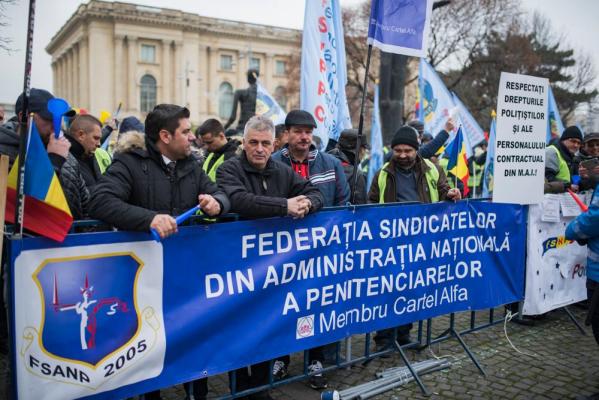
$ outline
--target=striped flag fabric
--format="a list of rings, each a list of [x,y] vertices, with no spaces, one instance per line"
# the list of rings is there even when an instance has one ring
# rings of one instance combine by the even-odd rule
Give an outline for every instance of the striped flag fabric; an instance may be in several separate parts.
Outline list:
[[[464,184],[463,195],[465,198],[469,192],[468,183],[469,173],[466,148],[466,144],[464,140],[461,125],[450,147],[447,169],[448,172],[451,173]]]
[[[493,181],[494,167],[495,151],[496,129],[496,115],[495,111],[493,111],[488,143],[487,152],[483,175],[483,197],[487,198],[491,197],[493,189]]]
[[[38,234],[57,241],[62,242],[70,230],[73,220],[64,192],[56,175],[40,136],[34,123],[30,120],[30,124],[25,162],[24,195],[25,193],[23,224],[24,228]],[[8,180],[6,214],[5,220],[11,223],[15,223],[15,215],[17,188],[18,162],[15,162],[9,174]]]

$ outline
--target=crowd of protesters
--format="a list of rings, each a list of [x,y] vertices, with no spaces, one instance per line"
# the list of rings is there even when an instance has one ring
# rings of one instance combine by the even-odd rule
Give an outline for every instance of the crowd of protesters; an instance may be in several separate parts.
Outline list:
[[[64,190],[70,209],[75,219],[96,219],[118,229],[149,232],[152,228],[164,239],[178,230],[174,217],[197,205],[208,220],[233,212],[244,218],[283,217],[302,218],[325,207],[368,203],[426,203],[461,200],[464,192],[462,182],[449,176],[440,151],[456,127],[452,119],[433,137],[419,121],[412,121],[395,132],[390,145],[385,147],[385,161],[368,188],[366,183],[368,146],[363,140],[358,147],[358,132],[352,129],[342,131],[337,142],[331,140],[324,152],[313,134],[317,125],[313,115],[304,110],[293,110],[288,113],[284,124],[274,126],[270,119],[259,116],[250,117],[242,131],[228,130],[217,119],[208,119],[193,131],[188,108],[170,104],[158,104],[142,121],[132,116],[119,121],[112,119],[103,124],[92,114],[72,111],[65,115],[64,134],[57,137],[53,134],[52,115],[48,112],[47,102],[54,97],[47,90],[31,89],[28,108]],[[599,133],[582,134],[577,127],[568,127],[559,139],[547,147],[545,185],[546,192],[593,189],[599,172]],[[268,384],[270,373],[278,380],[286,376],[290,358],[286,356],[276,360],[262,362],[236,371],[236,392]],[[16,115],[0,126],[0,153],[8,155],[12,164],[18,153],[19,138],[18,129],[24,101],[21,95],[15,104]],[[310,384],[314,389],[327,388],[327,381],[322,371],[330,345],[310,349],[308,353]],[[393,347],[395,340],[401,345],[411,342],[410,325],[379,331],[375,337],[377,351]],[[486,149],[484,141],[475,147],[469,166],[473,178],[467,184],[480,193]],[[207,378],[185,384],[186,394],[198,400],[205,399],[208,393]],[[584,228],[576,225],[570,235],[584,241]],[[270,399],[269,393],[265,391],[246,397],[253,399]],[[145,394],[145,399],[160,399],[160,391]],[[599,293],[595,285],[590,286],[590,293]],[[597,278],[594,270],[589,279]],[[1,330],[6,331],[5,320]]]

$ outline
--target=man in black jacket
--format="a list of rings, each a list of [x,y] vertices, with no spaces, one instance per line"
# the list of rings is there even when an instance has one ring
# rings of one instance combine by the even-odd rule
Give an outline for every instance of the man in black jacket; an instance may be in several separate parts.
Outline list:
[[[189,109],[169,104],[159,104],[148,115],[145,122],[145,148],[134,146],[115,155],[113,162],[94,189],[91,204],[91,215],[120,229],[142,231],[156,230],[162,239],[177,232],[177,225],[174,217],[199,204],[203,212],[210,216],[216,216],[227,212],[230,205],[228,198],[208,177],[191,156],[190,142],[195,139],[191,129]],[[194,398],[205,399],[207,389],[206,380],[200,380],[194,387]],[[145,395],[146,400],[160,399],[160,391],[155,391]]]
[[[288,215],[294,218],[301,218],[322,208],[324,200],[319,189],[307,180],[303,179],[288,166],[274,161],[271,157],[274,147],[275,134],[273,122],[266,117],[255,116],[248,121],[244,129],[243,150],[240,156],[227,161],[217,170],[217,181],[220,188],[226,192],[231,201],[232,211],[249,218],[284,216]],[[269,380],[269,361],[251,365],[252,374],[248,374],[247,368],[237,369],[237,391],[245,390],[249,388],[267,384]],[[263,392],[249,397],[253,399],[270,399],[269,393]],[[282,361],[276,360],[275,364],[285,367]]]
[[[67,137],[71,144],[70,151],[61,169],[60,180],[62,186],[72,214],[75,220],[87,218],[89,213],[90,192],[102,175],[99,164],[94,156],[94,152],[99,145],[101,134],[102,124],[97,118],[91,115],[79,115],[71,123]]]
[[[273,160],[270,156],[274,148],[274,126],[270,120],[256,115],[248,121],[244,132],[243,151],[239,157],[231,159],[223,164],[217,172],[217,181],[219,186],[230,198],[232,212],[238,213],[242,216],[253,218],[291,215],[295,218],[300,218],[321,208],[323,204],[323,199],[319,190],[307,180],[303,179],[289,167]]]
[[[227,212],[230,205],[226,195],[218,189],[190,156],[190,142],[194,139],[189,118],[189,110],[175,105],[163,104],[157,106],[148,115],[145,122],[145,149],[135,148],[118,154],[94,190],[91,206],[92,216],[109,223],[120,229],[143,231],[148,231],[152,228],[156,229],[162,239],[177,232],[177,225],[172,215],[178,215],[195,206],[199,203],[204,213],[214,216]]]
[[[340,160],[344,170],[350,189],[350,199],[354,192],[354,182],[355,178],[354,167],[356,146],[358,138],[358,131],[355,129],[344,129],[341,133],[335,148],[327,152]],[[367,177],[359,168],[356,170],[358,175],[353,204],[364,204],[368,203],[366,186],[367,182]],[[361,147],[358,155],[359,159],[363,147],[365,147],[365,143],[361,143]],[[358,165],[362,160],[358,159]]]

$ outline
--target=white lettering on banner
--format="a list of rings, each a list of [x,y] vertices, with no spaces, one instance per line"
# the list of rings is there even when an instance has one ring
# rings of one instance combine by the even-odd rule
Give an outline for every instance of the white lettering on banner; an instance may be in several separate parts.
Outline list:
[[[247,269],[245,274],[239,270],[233,272],[227,271],[224,278],[219,274],[207,274],[205,278],[206,296],[208,298],[212,298],[221,296],[226,288],[229,295],[237,293],[242,293],[246,290],[250,292],[254,291],[254,281],[252,269]],[[234,274],[235,282],[233,282],[233,276]]]
[[[353,221],[338,225],[333,225],[328,229],[324,227],[300,228],[290,232],[286,231],[269,232],[242,236],[241,254],[242,260],[250,257],[306,251],[337,245],[348,245],[353,242],[368,240],[372,241],[376,237],[368,221]],[[495,229],[496,213],[491,213],[462,211],[438,215],[390,219],[384,219],[380,221],[378,238],[385,239],[414,235],[432,233],[439,233],[476,228],[488,230]]]
[[[509,232],[499,236],[486,233],[496,228],[497,215],[493,213],[463,211],[403,218],[383,219],[371,224],[379,229],[373,230],[368,221],[355,221],[323,227],[300,228],[290,231],[268,232],[241,236],[242,258],[283,254],[289,252],[295,253],[333,246],[346,249],[318,256],[303,258],[279,265],[273,264],[266,266],[266,273],[255,273],[252,268],[236,269],[206,275],[204,285],[206,299],[236,295],[257,290],[266,290],[275,286],[287,285],[295,281],[311,280],[350,273],[355,269],[393,268],[393,270],[379,277],[364,282],[364,290],[361,289],[362,282],[358,279],[349,280],[332,287],[315,288],[307,292],[307,303],[298,303],[296,294],[289,294],[282,306],[282,314],[310,309],[315,302],[324,306],[365,294],[367,296],[389,292],[394,285],[397,290],[411,289],[450,281],[456,279],[482,277],[480,262],[476,260],[467,265],[463,263],[434,265],[433,260],[446,257],[456,260],[463,255],[474,255],[481,252],[490,253],[509,252],[511,248]],[[362,241],[377,243],[379,239],[386,240],[425,234],[435,234],[451,232],[451,237],[423,242],[409,243],[363,249],[349,250],[350,244]],[[426,263],[433,264],[422,269],[405,271],[406,266],[414,263]],[[459,235],[460,231],[477,229],[485,233],[473,235]]]
[[[300,227],[286,230],[261,232],[242,235],[239,246],[241,259],[250,260],[254,267],[233,269],[205,275],[205,299],[211,300],[225,296],[234,296],[253,291],[267,290],[301,281],[309,282],[300,289],[287,290],[280,306],[281,316],[297,317],[296,336],[298,340],[360,323],[387,318],[393,315],[403,317],[449,304],[468,301],[470,296],[466,285],[486,277],[479,254],[510,253],[512,246],[509,232],[498,232],[498,215],[494,212],[466,210],[414,216],[381,218],[377,220],[356,220],[324,226]],[[356,275],[356,270],[382,270],[374,274]],[[344,311],[339,311],[339,304],[357,302]],[[410,240],[418,235],[430,235],[427,240]],[[279,264],[273,262],[279,255],[294,254],[293,258],[282,256]],[[380,296],[393,300],[378,304],[376,299]],[[407,294],[416,290],[421,293],[416,299]],[[260,257],[267,257],[261,264]],[[330,277],[338,277],[332,283]],[[315,256],[314,250],[322,251]]]
[[[481,263],[477,259],[468,263],[462,260],[453,265],[444,265],[437,267],[431,267],[421,270],[402,272],[364,278],[354,278],[339,283],[328,285],[318,288],[309,288],[306,292],[305,310],[309,310],[315,306],[323,307],[358,298],[371,297],[402,291],[428,287],[462,279],[482,278]]]
[[[493,201],[503,203],[534,204],[542,202],[543,193],[545,159],[545,144],[547,133],[547,119],[548,109],[547,104],[549,83],[547,79],[501,72],[499,88],[497,110]]]
[[[363,323],[387,318],[390,310],[396,315],[402,315],[410,313],[416,313],[439,306],[459,302],[468,301],[468,290],[456,284],[451,286],[440,289],[435,289],[432,294],[424,294],[420,297],[415,299],[409,299],[403,296],[397,297],[391,308],[386,304],[370,306],[363,304],[358,308],[353,308],[340,313],[335,310],[320,313],[318,320],[319,322],[319,333],[324,333],[347,327],[348,325]]]

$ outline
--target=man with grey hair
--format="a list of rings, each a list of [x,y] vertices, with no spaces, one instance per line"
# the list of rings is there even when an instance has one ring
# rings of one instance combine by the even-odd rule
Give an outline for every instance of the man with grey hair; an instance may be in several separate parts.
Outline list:
[[[294,218],[301,218],[322,208],[324,200],[320,190],[307,180],[303,179],[288,166],[274,161],[271,157],[274,148],[275,130],[271,120],[261,116],[253,116],[245,126],[242,146],[243,150],[239,157],[229,159],[218,168],[216,181],[220,189],[226,193],[231,203],[231,211],[237,213],[246,218],[256,218],[280,216],[290,216]],[[251,366],[251,375],[246,368],[237,369],[237,392],[269,383],[269,360]],[[252,399],[268,399],[269,395],[265,392],[252,396]]]
[[[222,164],[217,171],[217,182],[220,188],[225,191],[231,202],[232,206],[231,211],[239,214],[244,217],[254,218],[290,215],[295,218],[300,218],[323,207],[323,197],[317,188],[307,180],[303,179],[287,166],[272,160],[271,155],[274,148],[274,126],[270,119],[260,116],[250,118],[244,129],[243,150],[239,157],[233,158]]]

